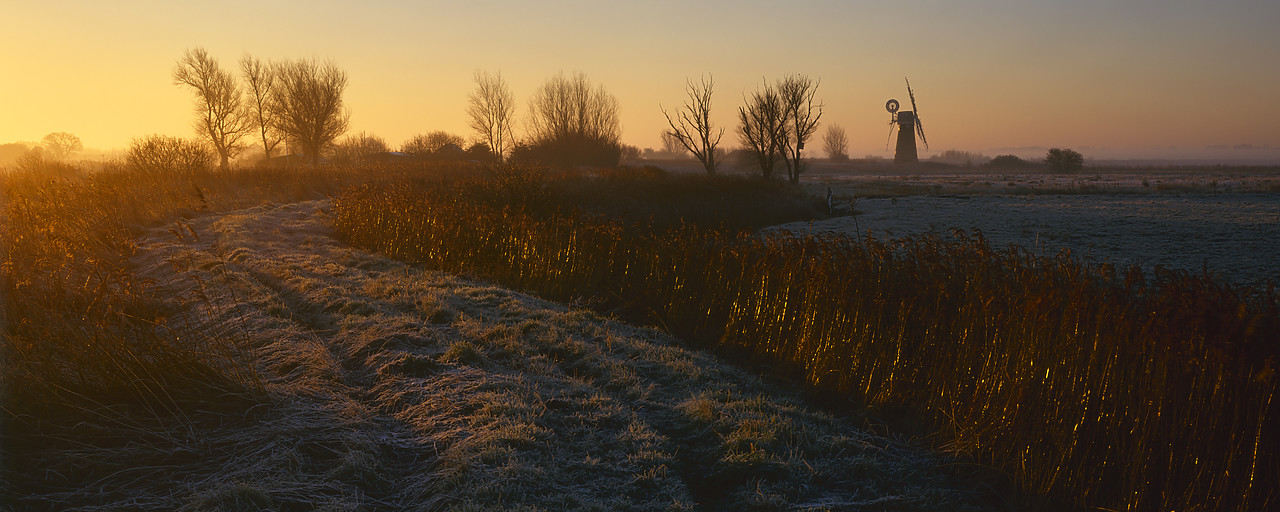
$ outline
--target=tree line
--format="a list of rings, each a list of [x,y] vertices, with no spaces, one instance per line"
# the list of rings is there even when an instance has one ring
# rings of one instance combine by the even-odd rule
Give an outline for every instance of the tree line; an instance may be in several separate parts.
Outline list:
[[[783,162],[789,182],[797,183],[804,169],[802,156],[805,144],[816,132],[825,105],[816,98],[819,81],[807,76],[795,74],[783,77],[774,83],[764,82],[759,89],[744,97],[744,104],[738,108],[736,131],[746,153],[766,179],[772,178],[779,159]],[[671,129],[663,135],[676,141],[699,160],[708,174],[714,174],[720,162],[716,150],[725,130],[712,126],[710,112],[714,80],[708,75],[696,83],[691,80],[686,81],[687,101],[673,114],[662,109]],[[846,160],[848,142],[843,129],[832,125],[823,141],[829,158]]]
[[[286,154],[299,153],[314,167],[327,155],[339,161],[357,162],[391,150],[383,139],[362,133],[338,140],[348,129],[349,114],[342,98],[348,82],[346,72],[333,63],[306,59],[266,61],[247,55],[240,59],[238,74],[224,68],[201,47],[187,50],[171,73],[175,85],[188,87],[194,95],[195,128],[202,144],[154,135],[132,141],[128,158],[131,164],[148,168],[190,169],[210,166],[213,159],[221,170],[229,168],[230,162],[251,146],[260,145],[264,158],[270,160],[283,145]],[[476,71],[475,88],[467,99],[466,112],[475,136],[469,144],[466,138],[441,131],[415,136],[401,146],[400,152],[430,158],[532,162],[564,166],[616,166],[624,156],[639,157],[639,149],[622,145],[618,99],[582,74],[557,74],[535,90],[530,100],[526,137],[515,136],[516,103],[512,92],[500,73]],[[789,182],[797,183],[804,170],[804,146],[816,134],[825,106],[816,96],[821,81],[795,73],[762,85],[745,96],[737,110],[735,132],[743,148],[738,151],[768,180],[781,168]],[[686,79],[686,101],[673,112],[659,106],[670,128],[661,134],[666,155],[688,154],[699,160],[707,174],[714,174],[729,155],[719,147],[726,129],[713,124],[711,114],[714,79],[708,74],[697,81]],[[842,126],[830,125],[821,141],[827,158],[837,161],[848,160],[848,138]],[[78,137],[67,133],[51,133],[44,140],[50,154],[57,160],[81,148]],[[1073,150],[1053,148],[1045,161],[1054,170],[1069,172],[1082,168],[1083,158]]]
[[[247,147],[245,140],[251,133],[261,140],[265,156],[269,159],[280,144],[297,148],[315,165],[319,164],[321,150],[347,130],[349,115],[343,102],[347,81],[347,73],[332,63],[306,59],[265,62],[247,55],[240,60],[240,78],[223,67],[201,47],[186,51],[172,73],[175,85],[188,86],[194,92],[195,129],[218,156],[220,169],[227,169],[231,160]]]
[[[388,151],[388,145],[378,137],[361,134],[337,141],[347,131],[349,114],[343,100],[348,75],[335,64],[308,59],[266,61],[247,55],[240,60],[238,74],[224,68],[202,48],[193,48],[178,60],[171,76],[175,84],[192,90],[195,129],[223,170],[245,150],[256,144],[269,160],[283,146],[289,154],[300,152],[311,165],[318,165],[326,152],[343,159]],[[594,84],[582,73],[556,75],[535,90],[529,101],[527,129],[523,139],[515,135],[516,104],[511,90],[500,73],[478,72],[465,108],[475,137],[469,146],[464,138],[441,131],[415,137],[401,146],[402,152],[418,155],[447,155],[563,165],[617,166],[627,148],[622,143],[618,100],[601,85]],[[819,82],[803,75],[789,75],[750,94],[738,112],[737,136],[760,167],[761,175],[772,178],[776,161],[781,161],[791,182],[796,182],[803,169],[802,152],[818,126],[824,105],[815,98]],[[726,154],[718,147],[725,131],[711,122],[711,100],[714,82],[709,75],[697,82],[687,81],[688,102],[672,113],[662,109],[671,129],[662,134],[669,151],[684,149],[700,160],[707,173],[714,174]],[[846,155],[847,141],[841,128],[828,131],[827,151],[830,156]],[[154,150],[164,139],[151,138],[135,141],[130,159],[140,150]],[[176,141],[169,141],[173,154],[191,156]]]

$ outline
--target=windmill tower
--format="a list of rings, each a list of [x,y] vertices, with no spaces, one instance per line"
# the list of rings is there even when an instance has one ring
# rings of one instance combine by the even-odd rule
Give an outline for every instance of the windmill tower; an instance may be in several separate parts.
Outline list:
[[[912,164],[918,162],[918,157],[915,136],[918,133],[922,142],[928,147],[927,140],[923,131],[922,124],[918,116],[918,111],[913,92],[907,79],[908,92],[911,100],[913,111],[899,111],[900,105],[897,99],[891,99],[886,102],[886,110],[891,113],[890,130],[890,138],[893,133],[893,125],[897,125],[898,135],[894,160],[895,164]]]

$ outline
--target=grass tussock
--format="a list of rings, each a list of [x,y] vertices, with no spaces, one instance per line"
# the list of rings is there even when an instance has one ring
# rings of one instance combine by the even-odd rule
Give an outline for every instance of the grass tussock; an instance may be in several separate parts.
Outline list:
[[[578,298],[652,322],[686,338],[737,352],[801,376],[818,388],[871,404],[903,405],[922,410],[944,429],[937,439],[949,449],[1010,472],[1022,484],[1047,498],[1110,509],[1171,509],[1266,510],[1277,504],[1280,478],[1275,369],[1280,353],[1280,299],[1274,289],[1227,285],[1210,276],[1158,270],[1152,274],[1081,261],[1068,254],[1044,257],[1016,248],[994,250],[977,234],[956,233],[890,241],[832,236],[759,235],[705,227],[734,221],[640,222],[624,213],[634,185],[615,189],[594,175],[547,178],[518,170],[488,180],[364,186],[345,193],[334,203],[335,226],[350,243],[451,272],[470,272],[563,301]],[[748,410],[740,424],[716,431],[733,463],[764,475],[781,462],[753,452],[752,447],[793,446],[804,442],[776,429],[777,417],[752,418]],[[683,406],[694,418],[712,418],[725,409],[710,397],[697,397]],[[595,204],[620,205],[606,210],[564,202],[569,197],[596,197]],[[765,485],[756,495],[767,504],[776,493]],[[472,362],[493,358],[482,349]],[[588,190],[575,196],[551,190]],[[663,181],[661,175],[626,179]],[[672,180],[651,187],[681,186]],[[751,206],[769,211],[771,202]]]

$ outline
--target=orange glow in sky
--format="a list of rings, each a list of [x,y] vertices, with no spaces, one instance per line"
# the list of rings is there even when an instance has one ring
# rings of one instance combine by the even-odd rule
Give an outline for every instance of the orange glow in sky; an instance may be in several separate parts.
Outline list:
[[[581,71],[620,99],[624,143],[657,148],[665,122],[659,107],[676,108],[684,101],[684,81],[710,72],[714,78],[713,119],[727,129],[723,146],[739,145],[733,131],[737,106],[761,82],[795,72],[821,79],[818,97],[826,104],[822,122],[846,128],[852,156],[889,156],[887,98],[909,104],[903,78],[910,77],[930,146],[922,156],[953,148],[996,155],[1016,148],[1073,147],[1085,153],[1159,158],[1166,151],[1188,151],[1216,145],[1280,148],[1280,30],[1280,1],[1048,1],[980,0],[967,2],[675,1],[616,2],[555,0],[537,2],[489,1],[248,2],[96,1],[47,0],[6,5],[0,35],[0,142],[37,141],[50,131],[78,134],[87,148],[123,148],[134,138],[155,133],[193,137],[190,92],[171,83],[171,69],[188,48],[203,47],[231,70],[245,53],[264,59],[327,58],[347,71],[351,132],[375,133],[394,147],[418,133],[444,130],[471,137],[464,111],[475,70],[501,71],[512,89],[522,121],[533,89],[556,73]]]

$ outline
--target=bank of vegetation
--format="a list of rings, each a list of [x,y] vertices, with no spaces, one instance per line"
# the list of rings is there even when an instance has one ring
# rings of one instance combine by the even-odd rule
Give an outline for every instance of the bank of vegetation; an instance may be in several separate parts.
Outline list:
[[[593,183],[527,172],[498,173],[467,166],[399,168],[151,171],[127,165],[86,173],[63,169],[0,175],[4,213],[0,220],[3,388],[0,398],[0,510],[470,510],[493,507],[569,510],[760,510],[882,508],[973,510],[990,505],[991,494],[932,455],[860,429],[860,422],[815,411],[792,393],[704,355],[681,350],[656,331],[627,327],[583,310],[404,265],[338,244],[329,234],[323,203],[275,204],[319,197],[374,179],[403,183],[473,184],[468,194],[493,208],[536,209],[571,200],[584,219],[631,218],[677,230],[691,222],[741,229],[813,216],[816,202],[778,183],[698,177],[673,181],[650,169],[640,179],[618,172],[594,174]]]
[[[43,468],[37,479],[49,489],[68,491],[102,477],[102,468],[83,456],[91,446],[148,446],[168,454],[158,459],[138,459],[134,465],[167,464],[191,454],[184,447],[201,421],[222,422],[228,417],[239,417],[267,397],[251,361],[231,340],[179,319],[187,308],[199,308],[155,293],[156,284],[138,275],[132,263],[141,233],[168,222],[175,237],[188,236],[183,219],[265,203],[326,197],[367,177],[352,170],[252,169],[212,172],[206,167],[155,170],[132,163],[110,164],[91,172],[54,161],[44,165],[0,174],[0,413],[0,505],[34,489],[6,489],[16,471]],[[31,456],[66,449],[57,465]]]
[[[356,187],[336,199],[336,228],[350,243],[433,268],[477,275],[558,300],[576,300],[662,327],[686,339],[803,378],[814,389],[858,403],[920,410],[939,431],[933,438],[943,448],[1010,473],[1022,485],[1044,497],[1040,505],[1065,502],[1116,510],[1268,510],[1280,500],[1275,374],[1280,336],[1280,299],[1273,287],[1236,287],[1206,275],[1158,270],[1152,274],[1083,261],[1068,254],[1039,256],[1018,248],[994,249],[979,234],[958,232],[897,240],[858,239],[844,236],[756,235],[750,229],[795,214],[805,201],[780,200],[771,183],[616,172],[550,173],[536,169],[504,168],[464,181],[419,179]]]

